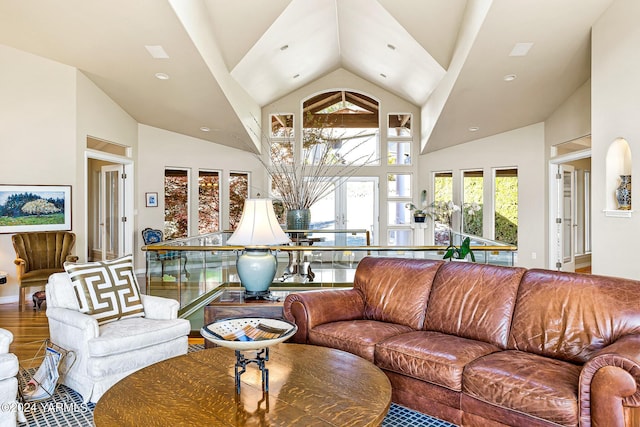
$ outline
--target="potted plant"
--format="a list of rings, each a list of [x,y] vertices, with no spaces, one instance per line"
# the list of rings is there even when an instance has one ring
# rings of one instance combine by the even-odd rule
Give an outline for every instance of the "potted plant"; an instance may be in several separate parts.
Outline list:
[[[420,203],[421,207],[419,209],[414,203],[408,203],[405,205],[411,212],[413,210],[414,222],[419,223],[424,223],[427,217],[432,218],[432,215],[426,211],[427,203],[427,194],[426,190],[422,190],[420,198]]]
[[[419,223],[423,223],[427,220],[426,219],[427,216],[431,217],[431,213],[430,215],[425,209],[419,209],[416,205],[412,203],[409,203],[405,206],[411,211],[413,211],[414,222]]]
[[[450,239],[451,242],[447,248],[445,253],[442,259],[459,260],[465,260],[468,254],[472,262],[476,262],[474,254],[470,247],[470,237],[466,237],[462,242],[460,246],[458,247],[453,244],[452,239]]]

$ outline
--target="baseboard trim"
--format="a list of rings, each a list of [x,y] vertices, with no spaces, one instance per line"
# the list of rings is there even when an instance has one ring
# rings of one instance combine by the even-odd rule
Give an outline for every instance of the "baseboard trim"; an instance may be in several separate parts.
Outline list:
[[[19,300],[18,294],[14,296],[10,296],[0,297],[0,304],[4,304],[17,303]]]

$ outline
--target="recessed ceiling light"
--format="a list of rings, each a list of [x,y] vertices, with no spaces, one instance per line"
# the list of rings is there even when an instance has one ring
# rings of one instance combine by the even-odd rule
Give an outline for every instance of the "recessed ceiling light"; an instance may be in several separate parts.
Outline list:
[[[508,74],[503,77],[503,79],[505,82],[509,82],[514,81],[517,77],[517,75],[515,74]]]
[[[209,132],[210,130],[210,128],[205,126],[201,126],[203,127],[200,127],[200,130],[204,132]]]
[[[395,46],[391,44],[387,44],[387,47],[391,50],[395,50],[396,48]]]
[[[168,74],[164,73],[157,73],[156,72],[155,77],[161,80],[168,80],[170,78]]]
[[[383,73],[380,73],[380,76],[383,78],[387,78],[387,75]]]
[[[475,126],[472,126],[467,129],[471,132],[475,132],[479,130],[479,127]]]
[[[156,59],[167,59],[170,57],[169,56],[161,45],[145,45],[145,47],[151,56]]]
[[[516,43],[513,48],[509,55],[510,56],[526,56],[533,45],[535,43],[529,42],[525,42],[527,43]]]
[[[282,51],[284,51],[288,49],[290,47],[288,46],[290,45],[286,44],[280,47],[281,52]]]

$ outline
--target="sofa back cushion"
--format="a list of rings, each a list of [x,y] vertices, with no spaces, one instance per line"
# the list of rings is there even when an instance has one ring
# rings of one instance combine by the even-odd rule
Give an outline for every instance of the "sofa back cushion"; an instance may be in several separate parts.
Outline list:
[[[427,310],[425,329],[490,343],[502,348],[506,348],[519,283],[526,269],[517,267],[507,267],[461,262],[447,262],[438,272],[434,281]]]
[[[570,273],[533,269],[526,273],[519,289],[509,342],[511,348],[575,363],[583,363],[590,359],[593,353],[625,335],[640,332],[640,282],[626,279],[601,276]]]
[[[365,303],[365,319],[383,321],[407,326],[418,330],[422,328],[424,321],[426,307],[433,280],[437,271],[444,263],[439,261],[419,259],[381,258],[368,257],[359,262],[354,279],[354,288],[362,292]]]

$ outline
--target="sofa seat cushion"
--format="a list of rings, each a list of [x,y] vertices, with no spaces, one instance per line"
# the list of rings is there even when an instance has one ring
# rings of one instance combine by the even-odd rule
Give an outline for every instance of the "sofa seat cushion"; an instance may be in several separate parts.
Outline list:
[[[579,378],[582,367],[571,363],[519,351],[510,350],[488,355],[469,364],[465,370],[463,380],[463,392],[479,400],[501,407],[528,414],[564,426],[578,426],[578,388]]]
[[[103,357],[123,353],[127,353],[135,350],[153,346],[188,335],[190,331],[190,322],[185,319],[162,320],[137,317],[125,319],[100,326],[100,336],[90,340],[88,344],[89,353],[91,357]]]
[[[369,320],[351,320],[347,321],[332,322],[320,325],[309,331],[309,343],[339,349],[360,356],[373,363],[376,344],[390,337],[412,331],[410,327],[391,323]]]
[[[398,373],[457,391],[462,391],[462,379],[465,366],[478,358],[500,350],[497,346],[482,342],[431,331],[414,331],[386,339],[377,345],[375,357],[376,365],[383,369]]]

